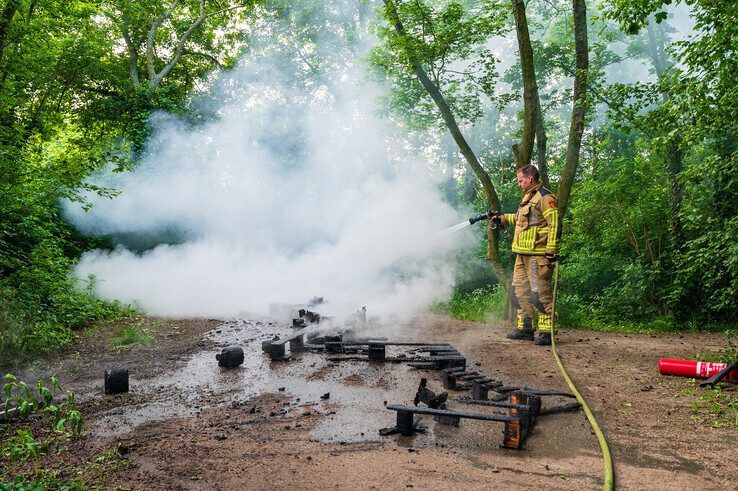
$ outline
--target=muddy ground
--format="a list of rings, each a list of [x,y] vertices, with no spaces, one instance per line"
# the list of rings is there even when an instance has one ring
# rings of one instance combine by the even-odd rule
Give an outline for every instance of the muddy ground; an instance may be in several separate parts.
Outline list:
[[[384,408],[385,402],[411,404],[420,378],[428,376],[430,389],[442,391],[439,372],[416,370],[401,364],[328,361],[323,353],[301,353],[288,362],[271,362],[260,348],[261,341],[291,331],[290,327],[265,318],[252,317],[232,320],[138,320],[138,328],[151,338],[148,343],[112,348],[125,322],[81,336],[79,343],[62,356],[19,371],[29,380],[56,372],[64,388],[75,392],[86,423],[85,432],[59,452],[41,459],[40,466],[57,470],[62,479],[80,479],[92,487],[130,489],[428,488],[433,489],[516,488],[597,489],[603,485],[603,466],[598,444],[582,412],[541,417],[522,451],[501,449],[502,423],[463,420],[459,428],[439,425],[426,416],[427,431],[414,437],[379,436],[378,429],[394,425],[395,413]],[[658,375],[659,357],[690,357],[726,346],[720,334],[628,335],[563,329],[558,336],[559,353],[604,430],[613,451],[617,487],[635,489],[736,489],[738,431],[696,418],[692,405],[700,396],[692,380]],[[505,339],[504,325],[472,323],[427,314],[403,326],[392,326],[379,333],[397,340],[417,340],[452,343],[467,359],[470,368],[511,385],[567,391],[549,348]],[[127,367],[132,375],[130,394],[103,396],[103,371],[115,367]],[[242,367],[232,370],[219,369],[214,356],[223,346],[243,346],[247,359]],[[568,400],[546,400],[543,407]],[[724,391],[735,391],[735,385],[724,385]]]

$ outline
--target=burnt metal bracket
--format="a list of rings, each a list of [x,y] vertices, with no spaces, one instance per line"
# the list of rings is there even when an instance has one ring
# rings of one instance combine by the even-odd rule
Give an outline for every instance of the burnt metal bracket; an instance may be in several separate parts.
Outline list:
[[[380,436],[389,436],[398,433],[404,436],[412,436],[417,432],[425,432],[428,428],[421,424],[421,418],[416,416],[413,411],[397,411],[396,425],[393,427],[379,429]]]
[[[438,408],[442,406],[445,408],[445,403],[448,398],[448,393],[445,392],[438,394],[427,388],[427,379],[422,377],[413,402],[416,407],[421,402],[432,408]]]

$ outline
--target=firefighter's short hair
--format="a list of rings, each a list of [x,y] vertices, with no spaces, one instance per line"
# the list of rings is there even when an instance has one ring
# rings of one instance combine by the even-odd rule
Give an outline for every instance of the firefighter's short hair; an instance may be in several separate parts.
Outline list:
[[[538,169],[534,164],[529,164],[520,168],[517,172],[527,177],[533,177],[536,182],[540,182],[540,174]]]

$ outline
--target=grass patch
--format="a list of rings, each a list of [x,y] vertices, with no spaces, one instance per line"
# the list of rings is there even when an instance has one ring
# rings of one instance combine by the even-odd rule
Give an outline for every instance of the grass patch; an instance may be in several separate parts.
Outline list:
[[[700,361],[730,363],[738,361],[738,329],[731,329],[724,332],[725,340],[725,347],[712,352],[702,353],[698,353],[695,355],[695,359]]]
[[[726,391],[721,386],[716,386],[713,388],[706,388],[702,390],[699,399],[692,402],[690,407],[693,421],[709,425],[716,428],[732,428],[738,430],[738,397],[734,390]]]
[[[35,429],[36,437],[30,429],[16,429],[14,435],[10,428],[0,429],[0,490],[45,490],[49,489],[69,491],[75,490],[99,489],[108,487],[107,479],[110,474],[118,470],[132,468],[132,461],[123,458],[114,448],[92,459],[78,463],[65,463],[61,460],[68,451],[70,435],[52,431]],[[55,461],[62,464],[51,468],[50,464]],[[82,475],[89,476],[83,479]]]
[[[700,390],[699,398],[691,404],[692,419],[696,422],[708,424],[714,427],[729,427],[738,430],[738,396],[733,385],[728,391],[718,385],[712,388],[705,388]],[[694,356],[695,360],[710,362],[731,363],[738,360],[738,346],[736,346],[736,338],[737,330],[733,329],[725,331],[725,340],[726,346],[713,352],[703,353],[698,353]]]
[[[148,345],[153,343],[155,339],[152,335],[152,330],[144,325],[143,321],[140,320],[133,323],[123,326],[115,337],[110,340],[110,345],[112,349],[119,350],[130,348],[136,346]]]
[[[616,321],[605,315],[595,306],[584,305],[579,297],[562,293],[557,297],[557,323],[564,328],[573,328],[609,332],[654,334],[661,333],[696,332],[723,332],[728,337],[738,335],[738,325],[721,323],[701,324],[695,319],[684,322],[679,322],[668,316],[658,316],[638,322],[622,320]],[[431,308],[435,312],[455,318],[480,322],[493,322],[502,320],[507,297],[506,292],[500,285],[489,286],[468,292],[455,290],[450,300],[436,304]],[[735,346],[732,347],[734,358],[738,358]],[[704,359],[704,361],[718,361]]]
[[[471,292],[466,292],[454,291],[451,299],[446,302],[437,303],[433,308],[435,312],[450,316],[459,319],[481,322],[489,322],[498,321],[502,319],[504,313],[506,298],[506,291],[498,285],[492,287],[475,289]]]

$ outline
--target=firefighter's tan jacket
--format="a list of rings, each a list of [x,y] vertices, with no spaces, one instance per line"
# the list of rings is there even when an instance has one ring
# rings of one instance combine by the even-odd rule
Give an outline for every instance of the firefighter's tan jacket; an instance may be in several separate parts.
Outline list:
[[[512,251],[519,254],[530,255],[557,255],[558,251],[559,227],[559,215],[557,207],[557,198],[547,189],[539,185],[537,187],[527,192],[523,198],[516,213],[512,214],[504,214],[500,216],[501,224],[515,226],[514,236],[512,246]]]

